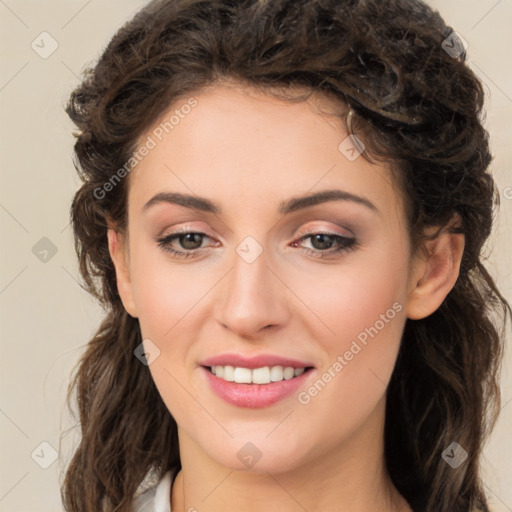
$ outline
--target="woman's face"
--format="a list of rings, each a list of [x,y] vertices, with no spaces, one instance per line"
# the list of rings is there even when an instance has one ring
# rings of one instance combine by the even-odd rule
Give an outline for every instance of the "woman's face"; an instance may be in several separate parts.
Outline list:
[[[234,469],[285,471],[346,448],[350,440],[382,434],[386,388],[395,363],[405,321],[411,265],[409,244],[402,202],[387,167],[369,164],[348,139],[342,120],[318,113],[314,102],[288,103],[256,91],[217,86],[174,105],[160,121],[140,139],[140,160],[131,173],[128,206],[128,282],[120,286],[126,310],[139,318],[151,374],[183,437],[210,460]],[[192,197],[186,207],[174,193]],[[303,198],[337,190],[318,199]],[[222,366],[214,376],[209,366]],[[172,239],[176,233],[191,233]]]

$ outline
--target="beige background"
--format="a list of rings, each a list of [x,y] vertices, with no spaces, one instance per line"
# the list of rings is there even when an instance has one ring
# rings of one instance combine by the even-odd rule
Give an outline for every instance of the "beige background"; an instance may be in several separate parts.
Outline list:
[[[72,424],[63,405],[70,372],[101,318],[101,310],[77,284],[77,269],[68,218],[70,201],[79,184],[71,160],[73,127],[62,109],[84,66],[96,59],[117,28],[144,4],[144,0],[79,0],[43,1],[0,0],[0,107],[1,111],[0,140],[0,224],[2,232],[0,275],[1,342],[2,346],[0,400],[0,512],[62,511],[59,490],[60,474],[78,437],[73,432],[65,436],[58,458],[60,433]],[[470,65],[483,80],[487,94],[487,127],[490,132],[495,159],[492,168],[501,193],[502,206],[492,243],[489,268],[508,300],[512,300],[511,252],[512,196],[512,129],[512,75],[510,62],[512,7],[511,0],[430,0],[430,4],[439,10],[448,22],[468,43]],[[500,420],[485,450],[485,473],[495,512],[512,512],[511,460],[512,394],[511,357],[508,351],[503,377],[503,406]],[[55,247],[45,263],[34,254],[33,247],[45,236]],[[40,53],[51,48],[48,36],[38,36],[44,31],[49,32],[59,46],[48,58],[42,58],[31,46],[34,39]],[[47,38],[43,49],[40,37]]]

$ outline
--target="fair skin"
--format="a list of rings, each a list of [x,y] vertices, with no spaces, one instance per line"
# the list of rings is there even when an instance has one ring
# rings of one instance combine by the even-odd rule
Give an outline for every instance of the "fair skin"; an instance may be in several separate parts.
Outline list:
[[[119,292],[127,312],[139,320],[143,339],[151,341],[161,353],[148,367],[162,398],[177,423],[182,467],[172,487],[172,512],[243,510],[247,512],[319,512],[324,510],[402,512],[412,510],[390,481],[384,462],[385,391],[395,364],[405,320],[425,318],[438,308],[457,280],[464,243],[463,236],[444,232],[428,245],[428,253],[411,256],[402,201],[387,166],[370,164],[363,156],[350,161],[337,147],[348,136],[341,121],[318,112],[316,105],[329,106],[328,99],[315,96],[307,102],[289,103],[258,91],[219,84],[195,96],[198,104],[156,145],[131,173],[128,200],[128,237],[109,228],[109,250],[115,265]],[[229,351],[249,356],[267,353],[311,362],[313,367],[299,391],[306,392],[331,368],[330,382],[306,403],[298,401],[298,392],[264,408],[237,407],[215,394],[206,381],[199,361]],[[332,200],[280,215],[279,205],[290,198],[336,188],[367,200],[373,207],[351,200]],[[208,198],[222,210],[215,214],[165,202],[142,207],[160,192],[175,192]],[[378,333],[332,377],[332,366],[370,326],[377,326]],[[168,245],[177,250],[196,253],[190,258],[172,257],[156,240],[180,230],[207,234],[192,244],[194,237],[176,239]],[[311,236],[320,230],[357,241],[350,249],[332,253],[339,245],[335,236],[322,245]],[[236,250],[248,235],[260,245],[262,253],[250,264]],[[253,467],[245,466],[236,453],[250,441],[262,456]],[[166,120],[186,99],[170,108]]]

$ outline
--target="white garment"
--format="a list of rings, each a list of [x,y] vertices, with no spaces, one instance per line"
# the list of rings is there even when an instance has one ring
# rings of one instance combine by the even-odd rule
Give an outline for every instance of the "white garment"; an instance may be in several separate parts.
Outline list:
[[[132,510],[134,512],[171,512],[170,504],[171,480],[171,471],[168,471],[156,486],[151,487],[141,494],[134,500]]]

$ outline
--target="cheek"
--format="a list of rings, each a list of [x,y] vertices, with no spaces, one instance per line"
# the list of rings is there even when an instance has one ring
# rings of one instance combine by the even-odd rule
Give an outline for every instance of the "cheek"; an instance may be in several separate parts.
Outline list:
[[[325,357],[317,379],[301,398],[305,407],[330,417],[321,419],[320,423],[332,425],[332,436],[339,430],[349,432],[361,425],[384,395],[394,367],[406,318],[404,302],[405,301],[407,252],[398,254],[390,249],[378,254],[360,258],[350,265],[342,266],[327,277],[309,281],[308,305],[322,321],[316,320],[309,325],[312,335],[322,347]],[[325,410],[322,404],[330,406]],[[300,293],[306,293],[306,287]]]
[[[399,341],[404,315],[398,314],[404,309],[407,287],[407,252],[405,250],[395,251],[390,243],[379,250],[370,250],[352,254],[338,265],[319,268],[317,272],[306,272],[294,280],[290,273],[289,278],[294,283],[294,290],[311,312],[309,328],[314,331],[317,339],[321,340],[331,354],[342,353],[349,348],[352,340],[358,339],[363,343],[370,337],[369,331],[375,332],[374,326],[379,332],[379,338],[388,338],[390,343]]]
[[[191,389],[188,383],[192,369],[190,353],[193,342],[199,338],[199,332],[203,323],[199,317],[201,313],[201,302],[218,279],[215,275],[211,276],[203,271],[195,270],[193,265],[179,265],[169,260],[165,254],[140,244],[131,253],[131,263],[132,287],[138,315],[142,338],[150,341],[159,349],[159,355],[149,366],[153,379],[167,407],[176,418],[186,417],[197,406],[188,393]],[[197,413],[205,412],[199,406]]]
[[[150,243],[141,243],[134,247],[131,256],[132,289],[143,337],[153,338],[161,340],[172,338],[174,328],[183,318],[188,317],[189,313],[211,287],[211,278],[200,269],[194,268],[194,265],[180,264],[174,261],[161,249],[152,247]]]
[[[140,250],[135,252],[133,259],[133,278],[132,283],[142,337],[146,345],[148,339],[159,349],[158,356],[149,366],[152,378],[166,407],[180,424],[186,424],[190,418],[203,419],[204,411],[191,397],[194,392],[190,384],[190,348],[197,336],[195,332],[203,324],[197,316],[199,309],[197,305],[211,287],[205,280],[198,279],[193,282],[181,271],[177,265],[173,265],[165,259]]]

